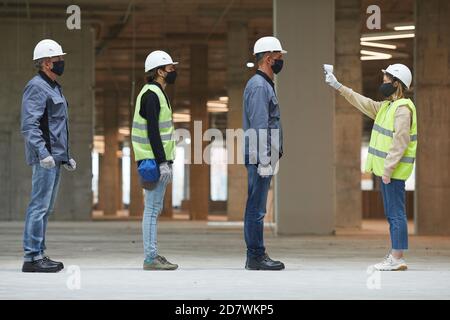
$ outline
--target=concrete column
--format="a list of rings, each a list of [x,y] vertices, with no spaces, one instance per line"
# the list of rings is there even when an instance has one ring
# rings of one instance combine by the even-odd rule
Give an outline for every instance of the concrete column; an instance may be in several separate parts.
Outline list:
[[[105,216],[115,216],[120,208],[121,199],[120,170],[117,154],[119,149],[118,130],[118,104],[117,106],[118,97],[114,91],[105,91],[104,96],[104,102],[103,121],[105,148],[104,152],[101,158],[99,172],[100,170],[99,181],[99,206]]]
[[[137,169],[137,165],[134,159],[134,153],[132,150],[131,154],[130,187],[130,195],[129,216],[138,217],[143,215],[144,205],[143,194],[143,190],[140,184]]]
[[[169,219],[173,218],[173,214],[172,197],[172,183],[170,183],[169,185],[168,183],[166,190],[164,200],[163,210],[161,214],[161,217]]]
[[[92,170],[91,149],[93,137],[94,85],[94,37],[89,25],[82,25],[81,30],[67,30],[64,19],[42,21],[40,20],[20,19],[12,21],[0,21],[0,37],[2,41],[2,47],[0,63],[0,111],[2,115],[0,122],[1,185],[0,192],[0,220],[23,220],[29,199],[31,187],[31,168],[25,164],[23,139],[20,132],[20,105],[24,86],[37,72],[31,59],[34,47],[43,38],[51,38],[59,42],[67,54],[65,74],[57,80],[62,84],[64,93],[69,103],[70,146],[71,154],[77,161],[77,171],[71,172],[62,169],[62,179],[54,213],[51,217],[52,220],[90,220],[92,212]]]
[[[415,62],[415,102],[417,107],[418,121],[418,144],[416,182],[416,232],[420,235],[450,235],[450,222],[448,204],[448,199],[450,195],[450,172],[448,168],[450,161],[450,43],[450,2],[442,0],[417,0],[415,5],[416,19]]]
[[[229,109],[227,123],[227,128],[234,129],[242,128],[242,100],[243,92],[248,75],[246,64],[249,58],[248,27],[246,20],[243,19],[239,20],[232,20],[228,22],[227,43],[227,91],[229,99]],[[227,210],[228,220],[233,221],[238,221],[243,219],[243,213],[245,208],[247,191],[247,175],[245,167],[241,164],[235,163],[228,165],[228,193]],[[242,153],[242,145],[237,143],[236,139],[234,152],[236,160]]]
[[[287,0],[276,0],[274,4],[274,19],[275,33],[280,39],[288,53],[285,57],[285,67],[277,78],[277,91],[281,109],[281,116],[284,132],[284,149],[285,155],[281,160],[276,186],[276,217],[278,234],[332,234],[335,226],[335,213],[334,126],[334,91],[324,83],[322,64],[327,63],[333,64],[335,57],[335,18],[334,1],[325,0],[309,1]]]
[[[335,183],[336,205],[336,227],[361,228],[362,214],[361,173],[360,164],[361,160],[362,126],[362,114],[348,103],[340,94],[336,92],[335,129],[335,153],[336,179]],[[340,82],[358,92],[362,92],[362,70],[360,56],[360,28],[354,28],[361,25],[361,0],[336,0],[336,30],[335,34],[336,52],[335,73]]]
[[[131,156],[130,175],[130,193],[129,216],[132,217],[139,217],[143,216],[144,204],[143,194],[143,190],[140,184],[137,169],[137,164],[135,160],[134,153],[132,146],[131,139],[130,135]],[[134,117],[135,105],[133,104],[130,108],[129,122],[130,124],[130,133],[131,135],[133,118]],[[136,88],[140,88],[144,83],[136,86]]]
[[[202,130],[205,131],[209,126],[209,117],[206,104],[208,96],[208,49],[207,44],[192,44],[190,48],[190,76],[191,128],[192,140],[191,147],[192,163],[190,166],[190,199],[189,204],[190,218],[193,220],[204,220],[208,219],[210,191],[210,167],[202,161],[202,164],[193,164],[194,156],[194,148],[200,148],[193,135],[194,121],[202,121]],[[202,143],[202,151],[206,145],[206,143]]]
[[[161,217],[168,219],[174,218],[173,217],[172,195],[173,184],[169,183],[166,188],[166,190],[164,200],[163,210],[161,214]],[[176,85],[168,85],[165,90],[168,97],[170,101],[174,101],[173,97],[175,96]],[[174,107],[173,103],[171,107]]]

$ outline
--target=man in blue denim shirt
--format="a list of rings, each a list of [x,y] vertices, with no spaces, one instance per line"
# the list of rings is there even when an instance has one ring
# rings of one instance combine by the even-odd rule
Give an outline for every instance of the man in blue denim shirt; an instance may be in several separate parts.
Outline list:
[[[25,253],[22,272],[58,272],[64,268],[63,263],[51,260],[45,253],[45,237],[49,214],[53,211],[60,180],[60,168],[62,164],[68,170],[73,172],[76,168],[76,162],[70,157],[68,142],[69,138],[68,121],[68,105],[60,86],[56,81],[57,76],[62,76],[64,68],[63,52],[61,46],[53,40],[46,39],[39,42],[34,49],[33,61],[39,70],[37,75],[30,80],[25,87],[22,100],[21,131],[25,141],[25,151],[27,164],[32,166],[32,189],[30,202],[26,214],[23,243]]]
[[[279,160],[283,153],[282,138],[282,129],[280,119],[280,112],[278,102],[274,88],[274,75],[280,72],[283,66],[282,56],[287,52],[282,49],[281,44],[275,37],[264,37],[255,42],[254,51],[258,65],[258,69],[256,73],[248,82],[244,91],[244,97],[243,128],[246,134],[245,145],[245,162],[248,175],[248,194],[244,222],[244,231],[247,248],[247,254],[246,269],[253,270],[283,270],[285,265],[281,262],[272,260],[265,251],[263,236],[267,197],[272,177]]]

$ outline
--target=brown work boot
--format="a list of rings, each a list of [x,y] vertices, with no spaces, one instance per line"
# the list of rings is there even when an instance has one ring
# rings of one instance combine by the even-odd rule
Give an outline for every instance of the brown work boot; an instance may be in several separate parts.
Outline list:
[[[179,265],[170,263],[165,257],[158,255],[158,256],[154,258],[152,262],[150,262],[144,261],[143,268],[145,270],[175,270],[179,267],[177,266]]]

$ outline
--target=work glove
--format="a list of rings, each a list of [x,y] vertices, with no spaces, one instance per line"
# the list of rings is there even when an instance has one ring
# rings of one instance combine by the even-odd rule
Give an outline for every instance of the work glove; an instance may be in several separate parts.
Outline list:
[[[51,156],[49,156],[41,160],[40,161],[40,166],[46,169],[50,169],[55,167],[56,165],[56,164],[53,157]]]
[[[261,164],[258,164],[258,168],[257,171],[259,175],[263,178],[267,178],[273,175],[274,173],[274,171],[271,165],[269,164],[265,165]]]
[[[76,169],[76,162],[75,160],[71,158],[68,163],[66,163],[63,165],[66,170],[71,171],[75,171]]]
[[[333,73],[325,73],[325,82],[332,87],[337,90],[342,86],[342,84],[338,82],[336,78]]]
[[[172,170],[168,163],[166,162],[164,162],[159,165],[160,177],[160,181],[167,183],[172,180]]]

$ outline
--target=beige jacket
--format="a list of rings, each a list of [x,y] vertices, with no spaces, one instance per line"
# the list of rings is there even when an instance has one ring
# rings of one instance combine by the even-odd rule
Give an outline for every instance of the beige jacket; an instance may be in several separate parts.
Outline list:
[[[393,142],[385,161],[384,174],[385,176],[390,177],[404,154],[410,141],[410,130],[412,122],[411,112],[408,106],[402,105],[396,110],[394,122],[394,129]],[[383,102],[374,101],[355,92],[351,89],[342,85],[338,91],[348,102],[372,119],[375,120],[377,114],[381,107]]]

